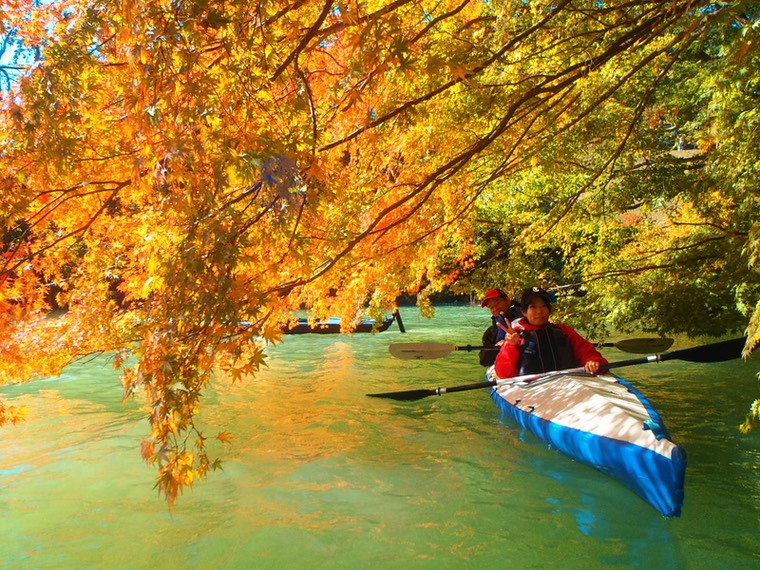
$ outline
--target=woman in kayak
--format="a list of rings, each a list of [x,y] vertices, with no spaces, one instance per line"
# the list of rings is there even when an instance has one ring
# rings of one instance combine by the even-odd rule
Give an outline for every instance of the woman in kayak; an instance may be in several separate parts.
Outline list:
[[[550,323],[551,307],[551,298],[545,290],[536,287],[523,291],[520,303],[523,316],[509,327],[495,363],[495,371],[498,377],[505,378],[528,374],[535,374],[583,366],[588,374],[595,374],[601,366],[609,362],[596,350],[594,345],[585,339],[572,328],[563,324]]]

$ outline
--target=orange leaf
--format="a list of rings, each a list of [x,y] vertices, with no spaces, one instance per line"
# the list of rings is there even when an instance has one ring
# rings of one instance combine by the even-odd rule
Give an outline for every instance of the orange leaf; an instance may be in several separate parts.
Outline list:
[[[231,443],[233,437],[230,433],[226,432],[219,432],[216,437],[218,440],[224,443]]]

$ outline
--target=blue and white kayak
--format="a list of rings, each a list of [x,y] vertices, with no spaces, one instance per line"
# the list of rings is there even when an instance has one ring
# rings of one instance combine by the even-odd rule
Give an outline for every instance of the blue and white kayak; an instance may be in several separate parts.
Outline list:
[[[673,443],[660,416],[645,397],[628,382],[613,375],[589,375],[581,373],[550,374],[531,381],[499,380],[491,366],[486,373],[486,380],[499,382],[491,391],[492,396],[504,413],[545,442],[574,459],[591,466],[618,480],[648,502],[664,516],[680,516],[683,501],[686,455],[684,449]]]

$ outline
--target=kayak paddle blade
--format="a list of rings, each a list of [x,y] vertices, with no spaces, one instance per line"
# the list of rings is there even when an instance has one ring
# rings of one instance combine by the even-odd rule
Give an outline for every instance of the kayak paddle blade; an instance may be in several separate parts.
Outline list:
[[[371,397],[391,399],[401,401],[416,401],[430,396],[439,395],[438,391],[433,389],[416,389],[418,390],[399,391],[395,392],[381,393],[367,394],[367,396]]]
[[[746,337],[737,338],[708,345],[699,346],[687,349],[679,350],[664,354],[660,356],[660,360],[665,361],[665,360],[676,359],[693,362],[702,362],[706,363],[727,361],[739,358],[746,343]]]
[[[646,354],[663,352],[669,349],[674,343],[674,339],[668,338],[646,337],[648,338],[635,338],[622,340],[614,343],[604,343],[603,346],[612,346],[624,352]]]

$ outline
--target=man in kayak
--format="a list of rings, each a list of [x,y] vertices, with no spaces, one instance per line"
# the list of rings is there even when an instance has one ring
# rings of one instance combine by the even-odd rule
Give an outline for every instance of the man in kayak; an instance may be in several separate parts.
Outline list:
[[[511,299],[502,289],[492,289],[487,291],[481,303],[481,307],[488,308],[492,315],[492,325],[484,333],[482,337],[482,345],[488,347],[500,346],[504,341],[507,331],[512,321],[521,317],[520,305],[516,299]],[[498,350],[489,349],[479,351],[480,364],[487,367],[494,364]]]
[[[542,373],[582,366],[588,374],[595,374],[601,366],[609,362],[596,350],[594,345],[585,339],[568,325],[550,323],[551,307],[551,298],[548,292],[538,287],[534,287],[523,291],[520,303],[523,317],[507,326],[502,344],[495,361],[495,372],[499,378],[508,378],[519,375]]]

